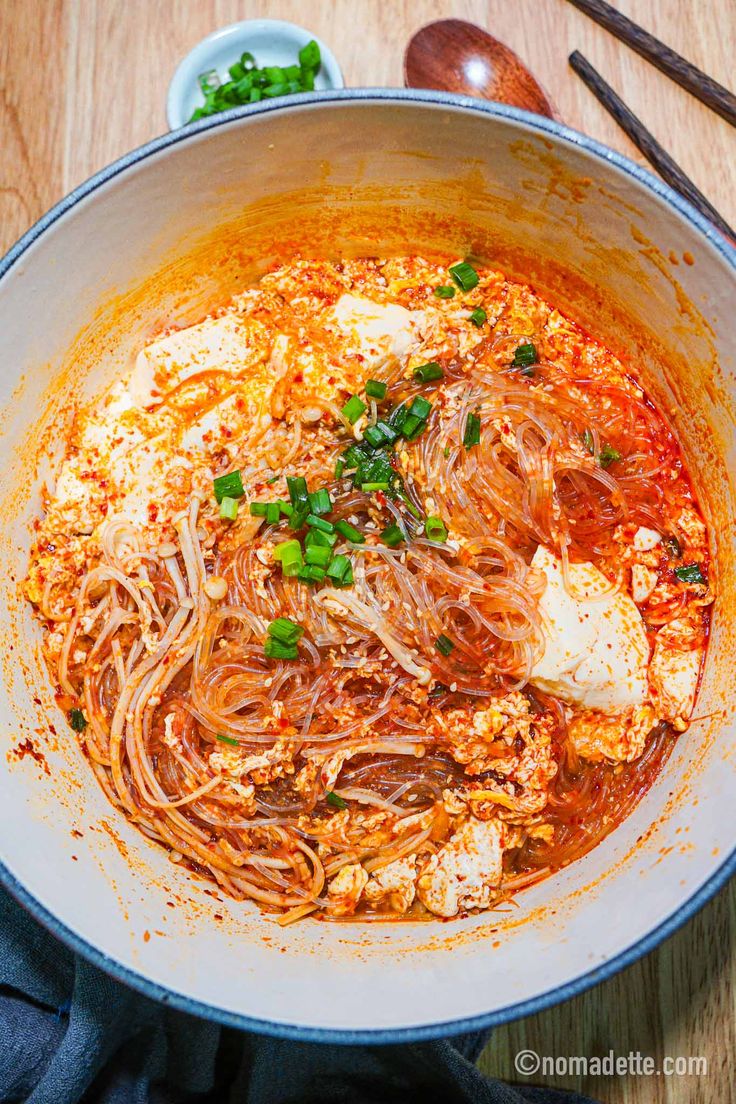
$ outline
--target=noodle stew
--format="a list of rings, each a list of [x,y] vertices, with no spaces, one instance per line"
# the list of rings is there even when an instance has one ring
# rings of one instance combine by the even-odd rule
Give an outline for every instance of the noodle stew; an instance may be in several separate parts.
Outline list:
[[[167,332],[141,350],[132,373],[96,404],[79,412],[61,471],[38,525],[25,592],[47,628],[44,648],[61,703],[109,799],[150,837],[236,899],[254,899],[285,923],[309,915],[323,919],[451,917],[488,908],[587,852],[633,808],[691,718],[707,641],[710,587],[707,535],[676,440],[643,390],[636,373],[534,292],[497,271],[448,258],[327,261],[298,260],[276,269],[199,325]]]

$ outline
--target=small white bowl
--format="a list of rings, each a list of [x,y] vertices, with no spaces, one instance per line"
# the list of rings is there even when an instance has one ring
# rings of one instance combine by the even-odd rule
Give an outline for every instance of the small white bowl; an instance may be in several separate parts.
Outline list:
[[[228,79],[228,67],[240,59],[243,52],[248,51],[254,55],[258,67],[274,65],[285,66],[298,63],[298,51],[311,40],[317,41],[321,54],[321,67],[315,79],[315,90],[344,87],[343,77],[337,61],[328,46],[313,33],[288,21],[265,19],[254,19],[236,23],[216,31],[199,42],[181,61],[170,84],[167,99],[167,120],[171,130],[178,129],[188,121],[197,107],[202,106],[204,100],[198,81],[199,75],[215,68],[223,82]]]

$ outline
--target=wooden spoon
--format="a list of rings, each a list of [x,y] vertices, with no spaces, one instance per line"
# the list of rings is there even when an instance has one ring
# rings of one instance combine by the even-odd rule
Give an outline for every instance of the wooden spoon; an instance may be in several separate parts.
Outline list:
[[[549,98],[516,54],[508,47],[476,25],[460,20],[448,19],[432,23],[420,29],[409,42],[404,57],[405,85],[409,87],[437,89],[501,102],[553,118],[557,116]]]

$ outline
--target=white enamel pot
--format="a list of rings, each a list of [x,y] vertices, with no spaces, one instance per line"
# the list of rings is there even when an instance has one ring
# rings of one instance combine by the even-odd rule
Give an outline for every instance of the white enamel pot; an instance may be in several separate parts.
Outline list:
[[[425,1038],[495,1023],[539,1010],[608,976],[657,944],[723,884],[734,867],[736,788],[733,601],[736,584],[734,485],[734,351],[736,347],[736,254],[686,202],[631,162],[556,123],[497,105],[431,93],[377,90],[294,97],[204,121],[153,142],[95,176],[46,215],[0,263],[0,500],[3,512],[0,630],[2,634],[0,855],[2,882],[60,939],[129,985],[181,1008],[234,1025],[301,1039],[382,1042]],[[434,251],[480,256],[529,281],[616,350],[634,358],[683,444],[712,528],[719,590],[707,667],[694,722],[633,814],[586,857],[517,897],[517,908],[447,923],[300,923],[283,930],[252,906],[214,898],[107,804],[57,705],[39,654],[40,631],[19,593],[43,482],[56,464],[76,399],[99,392],[158,328],[193,321],[282,256]]]

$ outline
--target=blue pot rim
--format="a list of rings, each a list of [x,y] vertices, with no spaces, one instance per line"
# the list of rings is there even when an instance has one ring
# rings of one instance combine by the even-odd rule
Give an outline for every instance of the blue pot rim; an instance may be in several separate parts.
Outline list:
[[[173,991],[126,967],[77,935],[37,901],[0,861],[0,882],[47,930],[73,950],[117,980],[155,1000],[195,1016],[217,1021],[228,1027],[305,1042],[353,1045],[422,1042],[454,1034],[492,1028],[520,1017],[532,1015],[579,994],[637,961],[693,917],[728,881],[736,871],[736,844],[730,855],[700,888],[653,930],[599,966],[537,996],[488,1013],[438,1023],[386,1029],[339,1030],[275,1022],[228,1011]],[[115,177],[162,150],[210,130],[250,116],[339,102],[374,103],[415,103],[462,110],[520,123],[530,129],[581,149],[616,168],[675,209],[688,224],[692,225],[736,272],[736,249],[685,199],[645,169],[601,143],[555,121],[502,104],[439,92],[410,89],[367,88],[334,90],[289,96],[232,110],[193,123],[155,139],[121,157],[77,187],[39,219],[0,260],[0,280],[44,232],[80,202]]]

